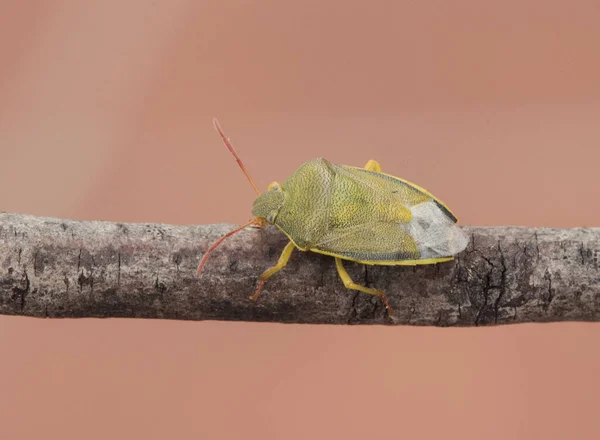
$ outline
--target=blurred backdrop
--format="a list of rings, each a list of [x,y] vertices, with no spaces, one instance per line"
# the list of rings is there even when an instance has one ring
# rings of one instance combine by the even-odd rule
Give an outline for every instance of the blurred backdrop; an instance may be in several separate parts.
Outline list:
[[[321,156],[335,162],[361,166],[371,158],[380,161],[384,171],[411,180],[441,197],[458,215],[464,225],[599,226],[598,170],[600,133],[600,34],[598,1],[355,1],[154,1],[0,0],[0,210],[77,219],[187,224],[246,221],[255,194],[212,128],[211,119],[216,115],[256,181],[263,189],[272,180],[282,181],[304,161]],[[596,408],[600,385],[599,325],[573,323],[472,329],[345,327],[135,320],[43,320],[0,316],[0,439],[188,439],[211,438],[304,439],[308,438],[595,439],[600,435]]]

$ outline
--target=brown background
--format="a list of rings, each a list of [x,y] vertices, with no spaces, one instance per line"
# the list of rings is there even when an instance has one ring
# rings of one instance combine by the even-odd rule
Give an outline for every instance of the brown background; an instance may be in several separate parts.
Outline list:
[[[600,51],[600,4],[596,1],[368,1],[104,1],[0,1],[0,203],[3,210],[67,218],[176,223],[244,222],[249,216],[254,194],[212,128],[211,118],[217,115],[262,189],[272,180],[282,180],[304,161],[319,156],[350,165],[362,165],[370,158],[380,161],[385,171],[419,183],[448,203],[466,225],[600,226],[597,169],[600,156]],[[600,436],[597,407],[600,388],[599,326],[590,324],[525,325],[476,329],[386,328],[118,320],[57,321],[0,316],[0,439],[185,439],[214,438],[301,439],[310,438],[595,439]]]

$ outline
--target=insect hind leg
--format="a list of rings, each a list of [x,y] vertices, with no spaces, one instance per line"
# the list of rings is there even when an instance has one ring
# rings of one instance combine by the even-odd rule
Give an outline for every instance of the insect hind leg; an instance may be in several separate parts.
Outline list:
[[[276,265],[268,269],[260,275],[260,281],[253,295],[250,296],[250,299],[256,301],[266,281],[273,275],[284,267],[287,263],[295,247],[295,246],[291,240],[286,246],[283,251]]]
[[[341,259],[337,257],[335,259],[338,273],[346,288],[353,290],[357,290],[368,294],[376,296],[380,298],[384,304],[390,316],[394,315],[387,298],[382,290],[370,288],[365,286],[360,285],[354,282],[349,275],[344,267]]]
[[[364,168],[367,170],[372,171],[377,173],[381,173],[382,172],[380,164],[377,161],[373,160],[369,160],[365,166]]]

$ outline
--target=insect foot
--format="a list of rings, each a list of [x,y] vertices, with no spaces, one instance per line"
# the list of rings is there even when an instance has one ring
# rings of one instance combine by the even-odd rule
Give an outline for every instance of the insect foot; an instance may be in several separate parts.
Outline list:
[[[264,285],[266,281],[266,280],[261,279],[254,293],[248,298],[252,300],[252,301],[256,301],[257,300]]]
[[[389,316],[393,318],[395,315],[391,307],[390,306],[387,298],[383,292],[383,291],[375,289],[375,291],[379,293],[378,295],[376,292],[376,295],[380,297],[385,306]]]

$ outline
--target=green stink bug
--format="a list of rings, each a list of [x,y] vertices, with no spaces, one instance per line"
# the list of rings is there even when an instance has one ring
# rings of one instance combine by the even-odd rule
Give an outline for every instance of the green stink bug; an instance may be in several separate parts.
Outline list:
[[[252,210],[253,219],[222,237],[207,250],[198,266],[197,275],[201,272],[211,252],[228,237],[252,225],[257,226],[276,225],[289,239],[277,263],[260,275],[260,281],[251,299],[256,301],[265,282],[286,265],[294,249],[319,253],[334,257],[338,273],[346,288],[377,296],[384,302],[390,316],[392,312],[383,291],[354,283],[341,262],[347,260],[369,265],[410,265],[433,264],[449,261],[466,248],[469,239],[457,225],[458,219],[445,204],[421,187],[394,176],[383,173],[378,162],[370,159],[363,168],[334,164],[321,157],[304,163],[282,184],[273,181],[264,195],[260,193],[216,119],[213,119],[215,128],[257,193]]]

